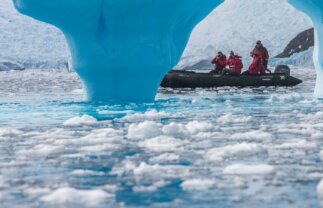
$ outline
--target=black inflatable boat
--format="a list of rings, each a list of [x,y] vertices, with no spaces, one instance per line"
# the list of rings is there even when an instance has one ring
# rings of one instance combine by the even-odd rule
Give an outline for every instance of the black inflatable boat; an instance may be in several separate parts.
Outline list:
[[[189,71],[184,71],[174,70],[167,74],[163,80],[161,84],[162,87],[171,88],[210,88],[230,86],[235,87],[256,87],[267,86],[265,87],[274,86],[295,86],[303,82],[301,80],[294,77],[290,76],[290,68],[286,65],[280,65],[276,67],[276,68],[274,73],[263,75],[216,75],[209,73],[200,73]]]

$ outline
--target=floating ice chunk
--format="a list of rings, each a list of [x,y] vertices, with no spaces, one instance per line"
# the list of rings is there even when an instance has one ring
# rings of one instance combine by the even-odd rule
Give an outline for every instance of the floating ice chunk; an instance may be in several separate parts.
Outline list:
[[[24,195],[26,195],[32,197],[37,197],[46,195],[51,193],[53,191],[49,188],[43,187],[29,187],[23,190]]]
[[[159,188],[163,187],[168,184],[168,183],[163,180],[159,181],[158,181],[149,186],[135,186],[133,189],[133,191],[137,193],[148,192],[154,192],[158,190]]]
[[[103,172],[98,171],[86,170],[75,170],[70,173],[71,175],[82,176],[87,176],[91,175],[96,176],[94,175],[102,176],[106,174]]]
[[[65,188],[60,188],[51,193],[40,198],[40,200],[51,204],[61,205],[78,204],[91,207],[92,206],[96,206],[114,197],[113,195],[107,193],[102,190],[81,190],[68,187],[63,187]]]
[[[316,140],[322,140],[323,142],[323,133],[319,132],[316,132],[311,135],[311,139]]]
[[[161,152],[178,151],[180,147],[181,147],[186,144],[186,142],[182,140],[167,136],[159,136],[157,137],[139,142],[138,146],[141,147],[145,148],[148,150],[157,152]]]
[[[298,140],[294,141],[292,141],[284,143],[280,145],[277,145],[276,148],[283,149],[312,149],[316,148],[316,144],[312,142],[309,142],[305,140],[296,141]]]
[[[251,131],[243,133],[236,133],[231,136],[230,135],[230,139],[235,140],[241,140],[254,141],[252,140],[259,141],[267,141],[272,139],[272,134],[258,130],[254,130],[256,131]]]
[[[171,123],[167,125],[163,126],[162,130],[164,134],[171,136],[177,137],[181,137],[180,138],[185,136],[186,134],[187,136],[188,131],[185,125],[172,122],[173,123]]]
[[[63,125],[68,126],[77,126],[88,125],[92,125],[97,124],[98,120],[93,117],[88,115],[84,115],[80,117],[74,117],[70,119],[69,119],[63,123]]]
[[[317,187],[317,191],[320,199],[323,200],[323,178],[318,185]]]
[[[161,163],[178,162],[180,160],[180,156],[178,154],[170,153],[164,153],[158,156],[154,157],[153,157],[149,159],[149,162],[154,163]]]
[[[323,161],[323,150],[322,149],[320,153],[320,157]]]
[[[295,93],[291,94],[275,94],[271,95],[269,99],[266,101],[272,103],[279,102],[284,103],[295,102],[299,102],[303,100],[305,98],[303,97],[298,93]]]
[[[0,128],[0,138],[3,137],[16,137],[23,134],[24,133],[20,130],[15,128],[9,127],[5,127],[7,128]]]
[[[1,174],[0,177],[0,188],[7,188],[8,186],[8,185],[5,179]]]
[[[153,121],[157,121],[161,119],[162,118],[171,118],[175,116],[176,116],[176,114],[172,114],[168,113],[162,111],[160,112],[156,110],[150,110],[144,113],[139,113],[131,114],[131,113],[120,119],[120,120],[124,121],[133,122],[141,122],[149,120]]]
[[[254,143],[244,143],[246,142],[243,143],[234,145],[230,145],[223,147],[215,148],[208,151],[207,152],[205,155],[205,157],[211,160],[217,161],[221,161],[226,158],[228,157],[232,157],[249,156],[257,154],[263,151],[264,151],[262,147],[261,146]]]
[[[225,174],[233,175],[248,176],[263,176],[272,174],[275,172],[275,168],[274,166],[261,164],[262,165],[250,165],[238,164],[234,164],[236,165],[231,165],[225,168],[223,172]]]
[[[317,112],[313,114],[308,114],[304,115],[304,118],[303,116],[302,120],[309,121],[313,121],[322,120],[323,118],[323,112],[319,111],[321,112]]]
[[[176,165],[157,165],[159,164],[154,165],[150,165],[144,162],[141,163],[141,164],[134,169],[133,170],[134,175],[138,176],[139,177],[145,177],[149,176],[151,177],[160,179],[165,178],[169,178],[188,177],[190,174],[190,168],[186,166]]]
[[[43,157],[47,157],[48,155],[55,154],[63,153],[66,149],[66,147],[61,145],[43,144],[39,144],[29,149],[24,149],[17,152],[19,155],[29,157],[27,156]]]
[[[233,115],[232,113],[228,113],[228,114],[222,116],[217,119],[217,122],[222,124],[233,123],[242,123],[249,122],[253,119],[252,118],[251,116],[243,116]]]
[[[213,188],[216,184],[217,183],[213,180],[203,179],[188,179],[190,180],[185,180],[181,185],[182,189],[186,191],[198,191],[207,190]]]
[[[128,133],[127,137],[130,139],[140,139],[156,137],[162,134],[159,124],[153,121],[144,121],[144,122],[137,124],[131,124],[128,129]]]
[[[191,121],[193,122],[189,122],[186,126],[187,131],[191,134],[196,134],[202,132],[206,132],[213,131],[215,127],[215,126],[207,122]]]

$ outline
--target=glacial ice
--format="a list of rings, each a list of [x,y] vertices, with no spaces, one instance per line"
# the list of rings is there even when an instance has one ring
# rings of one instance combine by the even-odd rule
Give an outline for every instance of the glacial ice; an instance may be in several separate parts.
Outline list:
[[[323,98],[323,51],[322,53],[323,45],[323,1],[319,0],[288,0],[289,3],[299,10],[303,12],[309,16],[311,18],[314,25],[315,31],[315,43],[313,59],[317,74],[316,84],[315,91],[314,93],[316,97],[321,98]]]
[[[175,66],[179,61],[193,28],[216,7],[225,1],[223,0],[187,0],[183,1],[173,0],[86,0],[79,1],[70,0],[13,0],[16,8],[22,13],[56,26],[62,30],[67,40],[71,51],[73,68],[77,71],[83,83],[89,101],[139,101],[153,101],[161,81],[165,74]]]

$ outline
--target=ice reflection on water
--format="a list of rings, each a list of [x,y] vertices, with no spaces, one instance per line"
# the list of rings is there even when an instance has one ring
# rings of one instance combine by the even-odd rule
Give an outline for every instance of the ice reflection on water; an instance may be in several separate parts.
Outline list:
[[[303,84],[294,88],[271,88],[245,89],[223,88],[215,90],[177,90],[161,89],[156,103],[123,105],[86,103],[82,102],[82,92],[80,83],[75,75],[56,70],[48,71],[2,72],[0,82],[0,207],[181,207],[320,207],[317,185],[323,177],[322,151],[323,137],[323,101],[314,99],[312,95],[314,82],[314,70],[298,69],[293,71],[298,78],[305,74]]]

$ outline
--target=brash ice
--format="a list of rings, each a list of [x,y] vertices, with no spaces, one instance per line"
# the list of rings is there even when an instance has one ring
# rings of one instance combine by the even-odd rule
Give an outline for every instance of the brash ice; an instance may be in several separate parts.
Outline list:
[[[316,85],[314,94],[319,98],[323,98],[323,43],[323,1],[321,0],[288,0],[289,3],[299,10],[303,12],[309,16],[311,18],[314,25],[315,33],[315,43],[313,59],[317,74]]]
[[[160,83],[165,74],[177,64],[185,48],[193,28],[224,0],[13,0],[16,8],[22,13],[51,24],[61,29],[65,36],[71,50],[73,66],[81,78],[89,101],[106,101],[131,102],[153,101],[157,92]]]

